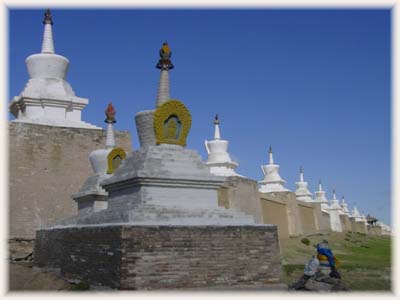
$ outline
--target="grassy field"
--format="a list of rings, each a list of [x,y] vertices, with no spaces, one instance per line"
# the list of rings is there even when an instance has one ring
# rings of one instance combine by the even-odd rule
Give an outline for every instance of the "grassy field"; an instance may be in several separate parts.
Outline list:
[[[384,236],[370,236],[359,233],[333,233],[325,235],[317,235],[287,239],[280,242],[283,259],[284,282],[290,284],[300,278],[303,273],[304,265],[316,251],[314,245],[324,239],[328,240],[331,248],[335,256],[340,260],[341,264],[339,268],[344,283],[353,291],[390,291],[391,287],[391,241],[390,237]]]

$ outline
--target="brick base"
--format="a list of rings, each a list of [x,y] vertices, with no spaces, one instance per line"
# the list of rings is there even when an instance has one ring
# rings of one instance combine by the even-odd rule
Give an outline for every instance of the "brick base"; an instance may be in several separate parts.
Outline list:
[[[55,229],[37,231],[35,250],[35,265],[39,267],[60,268],[63,275],[69,278],[78,278],[91,284],[103,285],[119,289],[166,289],[252,286],[256,287],[281,282],[282,272],[278,239],[276,226],[123,226],[101,226]]]

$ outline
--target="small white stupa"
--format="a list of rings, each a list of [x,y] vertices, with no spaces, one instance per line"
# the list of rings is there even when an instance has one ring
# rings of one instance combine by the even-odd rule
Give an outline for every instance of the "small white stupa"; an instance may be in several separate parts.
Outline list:
[[[308,182],[304,181],[304,172],[302,167],[300,167],[300,178],[299,182],[296,182],[296,184],[297,188],[295,192],[296,196],[296,199],[301,201],[308,202],[313,202],[312,195],[312,194],[308,189]]]
[[[362,222],[363,220],[356,206],[354,204],[354,207],[351,215],[355,220],[357,222]]]
[[[108,193],[101,187],[102,181],[110,177],[119,166],[122,160],[126,158],[126,152],[121,148],[116,147],[113,124],[116,123],[115,116],[115,110],[111,102],[105,110],[107,127],[105,148],[92,151],[89,157],[94,174],[86,179],[86,180],[77,194],[73,195],[72,198],[78,203],[78,210],[79,214],[86,213],[96,212],[107,208]]]
[[[321,209],[323,209],[323,210],[329,205],[326,197],[326,193],[322,188],[322,184],[321,180],[319,180],[318,189],[319,190],[315,192],[316,197],[314,201],[314,202],[319,203],[321,203]]]
[[[207,164],[210,168],[210,172],[215,175],[222,176],[242,176],[237,174],[235,170],[238,166],[238,163],[234,162],[231,158],[227,150],[229,142],[221,139],[220,130],[219,126],[220,122],[216,114],[214,122],[215,129],[214,134],[214,140],[209,141],[205,140],[205,147],[208,155]]]
[[[12,100],[9,106],[10,111],[16,118],[11,122],[21,122],[53,126],[72,127],[101,129],[101,128],[82,121],[81,120],[81,113],[88,103],[88,99],[77,97],[69,83],[65,80],[68,71],[69,61],[66,57],[55,54],[52,30],[53,23],[51,14],[49,9],[45,12],[44,25],[44,32],[41,53],[30,55],[26,60],[26,64],[30,78],[24,89],[19,96],[15,96]]]
[[[284,192],[289,191],[288,189],[284,187],[285,181],[280,177],[279,172],[279,165],[275,164],[274,163],[272,148],[271,146],[269,149],[269,163],[266,165],[262,165],[261,168],[263,172],[265,178],[261,181],[259,181],[260,187],[259,191],[263,193],[276,192]]]
[[[337,232],[342,232],[341,219],[340,221],[341,205],[340,207],[339,202],[336,198],[336,194],[334,189],[333,191],[333,197],[331,202],[330,205],[325,208],[324,209],[328,212],[330,216],[330,220],[331,230]]]
[[[361,215],[362,223],[363,221],[366,225],[367,223],[367,219],[363,211]]]
[[[349,216],[350,216],[350,212],[347,206],[347,202],[346,204],[345,199],[346,198],[342,197],[342,200],[340,204],[342,211],[341,209],[341,214],[343,214]]]

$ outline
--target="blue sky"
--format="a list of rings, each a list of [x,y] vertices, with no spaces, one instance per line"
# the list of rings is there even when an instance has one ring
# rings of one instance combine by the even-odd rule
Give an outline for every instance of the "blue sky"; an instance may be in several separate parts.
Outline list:
[[[83,112],[83,120],[104,127],[104,109],[111,100],[117,111],[117,129],[131,131],[134,150],[139,147],[133,116],[139,111],[154,108],[160,71],[155,68],[158,58],[158,51],[163,41],[168,41],[173,53],[172,58],[175,68],[170,72],[171,96],[184,102],[191,112],[193,120],[187,148],[197,149],[205,160],[204,139],[212,139],[213,131],[212,119],[217,112],[220,116],[222,137],[230,141],[229,152],[239,163],[238,173],[259,181],[263,176],[259,165],[267,163],[267,151],[270,144],[273,148],[275,161],[281,166],[281,175],[287,182],[287,187],[294,191],[300,166],[303,166],[310,189],[314,193],[320,177],[330,199],[332,187],[336,189],[338,198],[344,196],[351,209],[355,202],[360,212],[370,213],[386,222],[390,222],[390,155],[391,67],[390,10],[276,10],[269,9],[247,10],[137,10],[53,9],[55,47],[56,53],[66,56],[70,61],[68,80],[79,97],[89,98],[90,103]],[[40,52],[43,27],[43,10],[28,10],[14,9],[9,11],[9,99],[20,93],[28,79],[24,61],[28,55]]]

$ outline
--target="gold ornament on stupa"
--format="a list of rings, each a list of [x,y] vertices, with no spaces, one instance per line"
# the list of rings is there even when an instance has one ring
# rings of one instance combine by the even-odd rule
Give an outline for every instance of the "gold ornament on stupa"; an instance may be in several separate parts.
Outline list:
[[[181,101],[177,100],[169,100],[161,105],[155,110],[154,115],[154,131],[156,139],[156,144],[175,144],[177,145],[186,146],[186,139],[190,129],[191,125],[191,115],[189,111]]]

